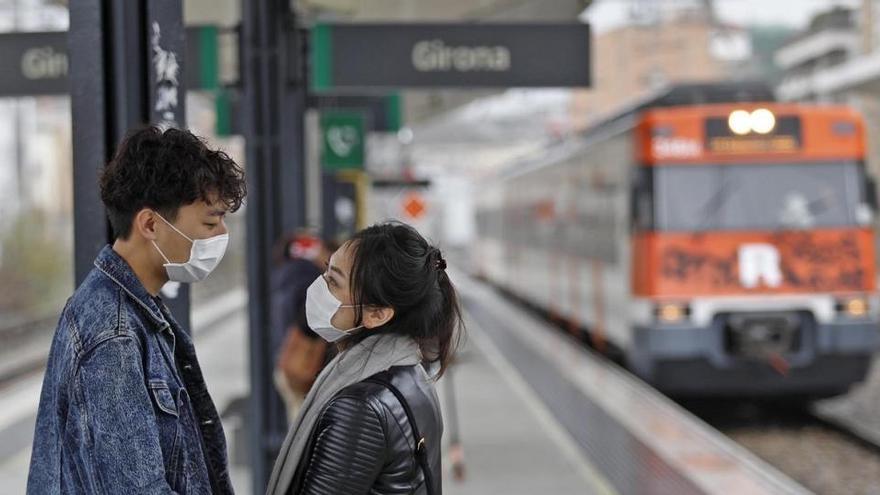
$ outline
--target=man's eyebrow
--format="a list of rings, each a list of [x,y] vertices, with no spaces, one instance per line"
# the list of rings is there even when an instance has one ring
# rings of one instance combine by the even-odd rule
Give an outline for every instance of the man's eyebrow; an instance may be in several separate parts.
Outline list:
[[[224,210],[218,210],[213,210],[208,213],[209,216],[215,216],[222,217],[226,215],[228,213]]]

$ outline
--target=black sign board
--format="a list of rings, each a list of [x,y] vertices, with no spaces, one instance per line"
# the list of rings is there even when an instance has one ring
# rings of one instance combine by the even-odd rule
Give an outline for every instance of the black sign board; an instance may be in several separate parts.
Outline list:
[[[67,32],[35,32],[31,33],[0,33],[0,58],[4,63],[4,69],[0,75],[0,96],[13,96],[65,94],[69,92],[68,80]]]
[[[0,58],[4,63],[4,69],[0,74],[0,97],[34,96],[43,95],[64,95],[70,92],[68,77],[68,35],[66,31],[56,32],[16,32],[0,34]],[[218,56],[216,36],[218,28],[211,26],[194,26],[185,28],[186,50],[178,55],[185,57],[188,65],[185,75],[186,89],[215,89],[217,85]],[[179,33],[159,33],[160,37],[170,38],[179,37]],[[149,33],[149,42],[152,42],[155,33]]]
[[[312,89],[319,92],[362,92],[369,89],[460,87],[585,87],[590,85],[590,30],[587,24],[567,23],[559,24],[318,24],[311,30],[311,77]]]
[[[387,132],[397,132],[401,126],[401,110],[400,96],[396,94],[392,95],[362,95],[314,94],[309,97],[309,107],[324,110],[328,109],[345,110],[360,110],[368,115],[368,131]]]

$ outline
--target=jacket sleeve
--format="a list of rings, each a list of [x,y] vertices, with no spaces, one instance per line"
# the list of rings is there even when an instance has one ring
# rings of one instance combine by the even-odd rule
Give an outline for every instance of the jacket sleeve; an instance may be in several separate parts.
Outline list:
[[[386,450],[386,439],[381,417],[372,404],[361,398],[341,396],[336,398],[329,404],[317,426],[314,446],[303,477],[303,484],[300,493],[306,495],[364,494],[369,493],[385,462]]]
[[[166,481],[164,463],[153,404],[146,386],[139,345],[132,337],[120,336],[107,340],[85,356],[77,373],[74,392],[78,397],[71,403],[79,406],[87,445],[80,446],[79,453],[93,492],[105,494],[137,493],[142,494],[174,494]]]

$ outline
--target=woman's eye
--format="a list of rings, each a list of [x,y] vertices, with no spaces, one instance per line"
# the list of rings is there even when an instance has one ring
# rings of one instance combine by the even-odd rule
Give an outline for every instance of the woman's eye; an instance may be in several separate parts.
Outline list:
[[[204,225],[210,228],[214,228],[219,224],[206,223]]]

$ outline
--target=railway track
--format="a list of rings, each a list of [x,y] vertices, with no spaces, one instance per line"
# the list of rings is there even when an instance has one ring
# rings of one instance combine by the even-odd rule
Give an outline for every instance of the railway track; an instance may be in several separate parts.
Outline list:
[[[820,494],[880,494],[880,444],[846,424],[828,419],[808,408],[788,407],[778,404],[737,403],[729,401],[699,402],[690,401],[682,404],[703,420],[809,489]]]

